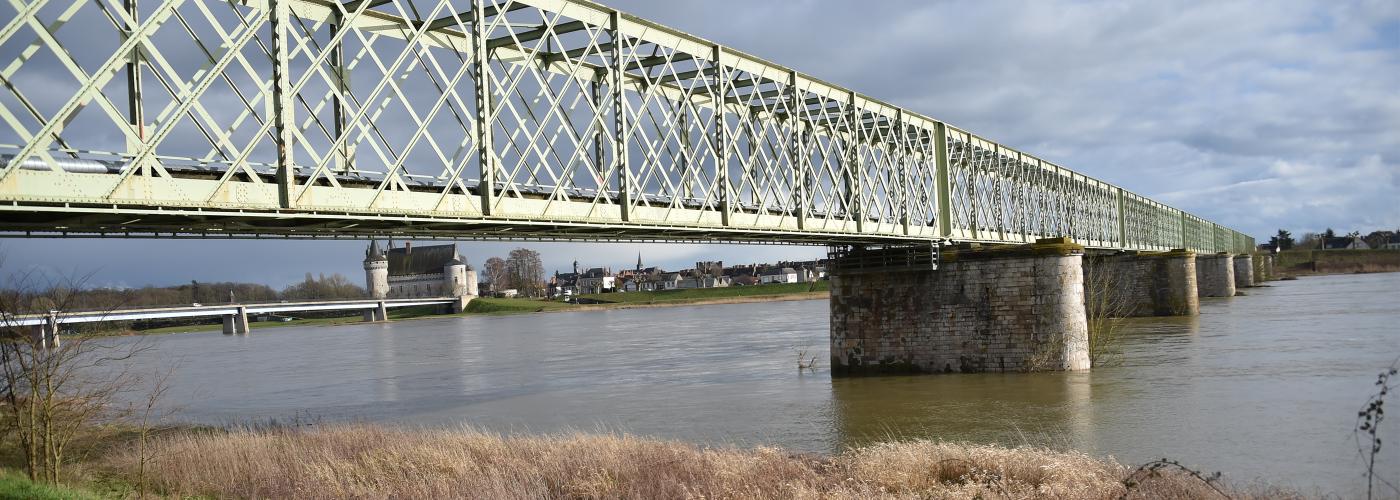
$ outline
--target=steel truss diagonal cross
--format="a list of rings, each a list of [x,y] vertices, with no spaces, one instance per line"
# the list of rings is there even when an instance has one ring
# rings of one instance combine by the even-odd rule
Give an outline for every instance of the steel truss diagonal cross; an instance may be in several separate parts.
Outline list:
[[[169,237],[563,239],[599,241],[714,241],[811,244],[845,244],[955,241],[1018,243],[1063,236],[1093,248],[1244,253],[1255,243],[1243,234],[948,124],[712,42],[584,0],[10,0],[0,13],[0,207],[0,235]]]

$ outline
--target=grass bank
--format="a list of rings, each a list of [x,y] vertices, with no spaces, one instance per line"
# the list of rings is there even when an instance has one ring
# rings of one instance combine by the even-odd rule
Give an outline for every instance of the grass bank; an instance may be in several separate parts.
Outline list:
[[[366,425],[341,425],[313,428],[167,435],[155,441],[148,467],[155,488],[164,495],[234,498],[931,498],[1117,498],[1128,492],[1131,498],[1206,498],[1215,495],[1213,488],[1183,473],[1139,474],[1121,464],[1075,452],[917,441],[876,445],[829,456],[797,454],[774,448],[709,448],[681,443],[618,435],[574,434],[547,436],[504,436],[469,430],[416,430]],[[131,477],[139,462],[132,452],[110,454],[92,465],[107,474]],[[1236,498],[1274,498],[1296,496],[1280,490],[1254,488],[1226,491]]]
[[[534,299],[513,298],[515,299],[482,298],[474,299],[467,307],[467,314],[489,314],[498,315],[543,312],[578,311],[625,308],[787,300],[824,298],[828,292],[828,281],[819,281],[812,283],[775,284],[736,287],[596,294],[586,294],[579,296],[580,304]]]
[[[1341,274],[1387,272],[1400,272],[1400,250],[1386,249],[1344,250],[1296,250],[1282,251],[1277,254],[1275,268],[1277,273],[1288,275]]]
[[[6,469],[0,469],[0,499],[6,500],[13,499],[40,500],[85,500],[103,498],[99,494],[86,490],[60,486],[53,486],[32,482],[22,472]]]

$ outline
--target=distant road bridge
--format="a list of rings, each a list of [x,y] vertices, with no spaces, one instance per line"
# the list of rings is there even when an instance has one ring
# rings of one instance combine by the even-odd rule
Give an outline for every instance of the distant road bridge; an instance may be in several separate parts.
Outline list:
[[[367,321],[387,321],[387,309],[428,305],[447,305],[459,312],[471,298],[438,298],[341,300],[337,301],[309,301],[239,304],[203,305],[117,309],[102,311],[53,311],[47,314],[0,315],[0,328],[31,327],[45,344],[56,344],[61,325],[81,323],[205,317],[224,317],[224,334],[248,333],[248,315],[322,311],[344,311],[363,310]]]
[[[140,1],[28,0],[0,6],[0,80],[0,231],[9,236],[432,238],[727,241],[833,244],[953,241],[1015,243],[1062,236],[1091,248],[1244,252],[1254,245],[1250,237],[1153,200],[923,115],[718,44],[584,0],[150,0]]]

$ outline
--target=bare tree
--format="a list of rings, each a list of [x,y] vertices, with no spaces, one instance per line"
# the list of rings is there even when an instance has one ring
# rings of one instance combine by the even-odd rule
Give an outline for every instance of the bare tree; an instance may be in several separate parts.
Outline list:
[[[127,373],[125,361],[144,348],[141,342],[111,342],[92,337],[76,336],[59,341],[58,329],[87,277],[72,279],[53,279],[33,271],[7,275],[0,285],[0,377],[0,415],[6,430],[14,435],[20,446],[30,480],[57,484],[67,459],[66,447],[86,428],[98,421],[122,416],[122,407],[112,404],[118,393],[128,389],[135,379]],[[43,330],[20,323],[35,317],[49,318]]]
[[[338,273],[328,276],[321,274],[314,277],[311,273],[306,273],[304,281],[300,283],[289,286],[282,292],[281,296],[290,299],[348,299],[364,297],[367,293],[362,287],[352,283],[344,276]]]
[[[506,270],[507,280],[512,288],[516,289],[520,294],[532,297],[542,296],[544,289],[544,272],[542,262],[538,252],[524,248],[518,248],[511,251],[506,261]]]
[[[136,480],[138,488],[139,498],[147,498],[148,479],[147,467],[152,460],[150,440],[155,430],[155,426],[163,422],[175,410],[161,407],[161,401],[170,387],[169,382],[177,366],[172,365],[152,378],[152,384],[142,401],[132,405],[129,411],[137,430],[137,445],[138,467]]]
[[[1096,366],[1109,362],[1119,340],[1118,319],[1128,316],[1131,312],[1132,305],[1121,289],[1124,285],[1122,275],[1110,267],[1111,257],[1085,257],[1083,266],[1085,307],[1088,333],[1088,349],[1091,365]]]
[[[491,257],[484,262],[483,267],[484,276],[490,284],[492,291],[499,291],[507,287],[505,282],[507,278],[507,266],[506,261],[498,257]]]

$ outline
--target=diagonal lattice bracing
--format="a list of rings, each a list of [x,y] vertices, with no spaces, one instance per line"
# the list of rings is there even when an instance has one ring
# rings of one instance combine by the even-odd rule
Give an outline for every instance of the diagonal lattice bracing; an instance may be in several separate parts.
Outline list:
[[[0,229],[8,233],[353,237],[389,234],[424,237],[722,240],[807,243],[954,240],[1012,244],[1061,235],[1100,248],[1244,251],[1253,240],[1229,229],[986,138],[729,48],[589,2],[566,0],[236,0],[14,0],[0,8],[0,143]]]

